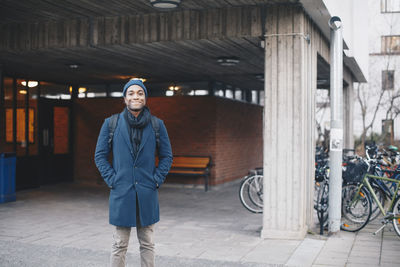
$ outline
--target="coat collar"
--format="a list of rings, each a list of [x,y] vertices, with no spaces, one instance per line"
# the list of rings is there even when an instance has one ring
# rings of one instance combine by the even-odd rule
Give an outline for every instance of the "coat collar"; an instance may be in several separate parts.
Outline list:
[[[141,143],[139,147],[138,154],[140,153],[148,139],[148,138],[150,135],[152,131],[152,129],[151,122],[150,122],[144,127],[143,131]]]
[[[132,146],[132,144],[129,136],[128,127],[127,123],[124,117],[124,111],[120,113],[119,120],[119,125],[121,125],[121,126],[120,130],[123,137],[123,138],[130,149],[132,155],[133,155]]]

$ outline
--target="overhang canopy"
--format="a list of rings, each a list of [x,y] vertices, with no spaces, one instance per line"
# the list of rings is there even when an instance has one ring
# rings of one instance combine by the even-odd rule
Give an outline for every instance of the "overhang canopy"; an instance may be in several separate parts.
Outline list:
[[[242,0],[238,1],[206,0],[201,1],[185,0],[177,10],[163,12],[153,8],[148,0],[139,0],[135,1],[119,0],[113,1],[112,5],[97,1],[41,1],[37,3],[28,0],[14,1],[2,1],[0,32],[5,38],[0,39],[0,56],[6,75],[71,84],[90,83],[109,83],[125,80],[129,77],[145,77],[149,82],[184,81],[218,81],[244,89],[263,90],[263,82],[255,77],[263,75],[264,61],[264,54],[260,44],[262,33],[262,20],[259,5],[282,3],[292,4],[298,1]],[[216,61],[221,57],[234,57],[239,59],[237,66],[222,66]]]
[[[5,0],[0,3],[0,33],[3,37],[0,41],[0,60],[6,75],[68,84],[111,83],[134,77],[145,77],[149,82],[160,83],[170,81],[218,81],[243,89],[263,90],[264,85],[261,79],[257,79],[264,71],[264,52],[260,45],[265,28],[263,24],[265,14],[262,10],[271,5],[299,5],[299,0],[183,0],[178,9],[166,12],[153,8],[148,0],[131,0],[95,1],[65,0],[42,1],[20,0],[21,1]],[[221,57],[235,57],[239,59],[239,64],[232,66],[222,66],[216,61]],[[78,68],[70,68],[74,64]]]

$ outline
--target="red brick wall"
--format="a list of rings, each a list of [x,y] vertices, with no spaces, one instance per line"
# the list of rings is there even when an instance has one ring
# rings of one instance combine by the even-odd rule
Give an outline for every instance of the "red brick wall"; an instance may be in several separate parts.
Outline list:
[[[74,145],[74,180],[84,180],[95,181],[101,179],[97,169],[94,163],[94,153],[98,135],[102,124],[105,118],[120,111],[123,107],[122,99],[118,98],[95,98],[93,99],[77,99],[74,105],[75,118]]]
[[[246,174],[248,169],[262,165],[262,108],[258,106],[215,97],[199,97],[180,96],[176,97],[154,97],[148,99],[148,105],[152,113],[164,121],[168,131],[174,155],[211,155],[214,165],[211,171],[210,184],[217,184],[236,179]],[[120,112],[123,108],[122,99],[101,99],[78,99],[75,104],[76,114],[75,155],[74,178],[78,180],[92,180],[99,179],[99,175],[93,161],[94,151],[98,133],[104,119],[114,113]],[[194,183],[203,184],[203,179],[168,177],[167,182]]]
[[[262,167],[262,156],[263,152],[262,133],[262,107],[246,103],[234,101],[227,99],[217,98],[217,123],[216,134],[217,138],[216,149],[217,155],[214,162],[217,167],[216,172],[215,179],[212,183],[218,184],[237,179],[242,177],[247,174],[249,169],[253,169],[257,167]]]
[[[68,136],[69,128],[69,108],[67,107],[54,107],[54,116],[53,114],[54,122],[54,154],[62,154],[69,153],[69,140]]]

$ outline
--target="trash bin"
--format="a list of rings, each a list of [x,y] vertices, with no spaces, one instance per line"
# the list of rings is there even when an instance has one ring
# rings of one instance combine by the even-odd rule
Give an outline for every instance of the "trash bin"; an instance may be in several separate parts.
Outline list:
[[[16,171],[16,153],[1,153],[0,156],[0,203],[10,202],[12,201],[16,201],[16,195],[15,191],[16,185],[15,177]]]

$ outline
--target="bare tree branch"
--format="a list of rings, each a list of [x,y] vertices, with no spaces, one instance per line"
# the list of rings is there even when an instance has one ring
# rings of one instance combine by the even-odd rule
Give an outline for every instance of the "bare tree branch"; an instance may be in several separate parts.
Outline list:
[[[387,108],[386,116],[386,120],[389,119],[389,115],[390,113],[390,118],[391,120],[394,112],[395,106],[394,108],[394,103],[397,98],[400,98],[400,92],[399,94],[391,97],[390,100],[390,105],[388,109]]]
[[[385,90],[381,90],[378,101],[377,105],[376,105],[372,120],[371,121],[369,125],[368,125],[366,129],[372,128],[374,122],[376,118],[376,115],[381,105],[382,98],[385,92]]]

